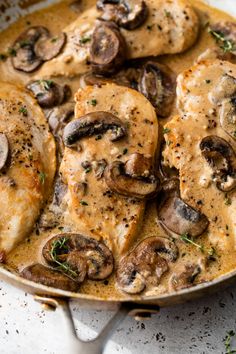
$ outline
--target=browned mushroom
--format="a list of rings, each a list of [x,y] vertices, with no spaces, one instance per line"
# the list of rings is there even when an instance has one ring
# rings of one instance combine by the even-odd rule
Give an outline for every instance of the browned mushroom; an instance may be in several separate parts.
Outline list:
[[[94,169],[95,175],[98,180],[102,178],[104,174],[105,170],[107,166],[107,161],[104,159],[96,161],[95,160],[94,166],[95,164]]]
[[[68,102],[64,104],[47,111],[46,116],[48,120],[49,126],[53,134],[56,136],[59,134],[68,122],[73,116],[74,112],[74,103],[72,102]]]
[[[120,26],[125,28],[128,30],[133,30],[141,26],[146,20],[148,16],[148,8],[145,1],[141,0],[97,0],[97,8],[103,11],[101,18],[106,21],[111,21],[115,22]]]
[[[209,32],[216,41],[216,42],[219,46],[226,53],[231,53],[232,55],[236,55],[236,26],[235,22],[225,21],[226,22],[221,21],[223,22],[216,23],[210,26]]]
[[[77,281],[82,282],[87,274],[88,278],[92,280],[101,280],[106,278],[113,272],[113,257],[111,252],[105,244],[94,239],[77,234],[72,234],[68,233],[66,234],[62,234],[55,236],[48,241],[43,248],[43,256],[48,263],[53,266],[56,267]]]
[[[212,135],[213,136],[208,136],[203,139],[200,144],[200,149],[203,156],[206,160],[212,169],[212,180],[216,185],[218,189],[224,192],[228,192],[236,187],[236,156],[234,151],[231,145],[227,141],[220,137]]]
[[[127,132],[127,130],[123,122],[118,118],[112,114],[108,112],[100,111],[88,113],[84,116],[74,120],[67,124],[64,130],[63,137],[64,144],[69,147],[71,147],[81,139],[84,137],[89,137],[95,135],[102,134],[108,131],[112,132],[110,140],[114,142],[115,141],[119,140],[125,136]]]
[[[0,171],[5,167],[9,154],[9,143],[6,134],[2,133],[0,133]]]
[[[235,96],[226,99],[222,101],[221,105],[220,114],[220,123],[225,132],[232,138],[236,141],[236,78],[235,81]]]
[[[48,61],[52,59],[58,55],[62,50],[66,42],[66,34],[62,32],[58,36],[52,37],[41,37],[36,43],[34,48],[35,52],[36,55],[44,61]]]
[[[36,42],[41,38],[46,38],[50,35],[46,28],[39,26],[34,26],[36,27],[31,27],[21,34],[16,40],[13,45],[14,54],[12,57],[12,63],[15,69],[20,70],[26,72],[31,72],[35,70],[42,64],[43,60],[36,55],[34,47]]]
[[[163,237],[150,237],[139,243],[133,251],[122,259],[119,263],[117,271],[117,283],[119,288],[125,292],[131,294],[137,294],[142,292],[147,286],[159,286],[162,275],[169,270],[168,262],[174,262],[178,257],[178,250],[173,241]]]
[[[34,282],[43,284],[44,285],[69,291],[76,292],[78,289],[78,283],[68,277],[60,272],[54,269],[51,269],[41,264],[34,264],[27,267],[21,271],[20,276],[24,278]]]
[[[139,199],[148,199],[152,198],[156,195],[159,184],[159,180],[153,173],[152,159],[140,154],[132,154],[125,164],[120,161],[116,161],[111,164],[106,170],[105,175],[105,179],[108,186],[110,190],[117,193],[122,195]]]
[[[175,98],[175,91],[176,87],[175,76],[173,72],[166,66],[152,61],[148,61],[144,67],[140,77],[139,84],[139,90],[152,104],[156,109],[158,116],[165,117],[171,114],[172,109]]]
[[[171,290],[175,290],[176,291],[193,286],[196,278],[201,272],[201,268],[199,265],[195,264],[184,264],[179,271],[174,273],[170,280],[170,286]]]
[[[70,90],[69,86],[65,85],[60,85],[55,82],[51,80],[36,80],[38,81],[33,81],[28,84],[27,87],[33,93],[39,104],[42,108],[51,108],[55,106],[61,105],[69,96],[70,94]]]
[[[112,74],[118,70],[124,62],[126,55],[126,45],[125,41],[118,28],[114,23],[100,22],[93,32],[91,44],[90,49],[90,55],[92,66],[92,71],[96,74]]]
[[[162,187],[161,193],[159,195],[157,208],[158,212],[158,218],[161,225],[174,236],[177,235],[181,236],[182,235],[187,234],[191,237],[196,237],[200,235],[208,228],[209,222],[206,216],[197,210],[193,208],[186,203],[180,198],[178,186],[177,179],[173,179],[168,181]]]

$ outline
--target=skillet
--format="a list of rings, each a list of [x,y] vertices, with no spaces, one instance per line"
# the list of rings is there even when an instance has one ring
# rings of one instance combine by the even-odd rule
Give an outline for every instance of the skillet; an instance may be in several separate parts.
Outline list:
[[[94,296],[70,292],[52,288],[26,280],[10,272],[4,266],[0,266],[0,278],[13,285],[21,289],[34,295],[36,300],[55,308],[61,306],[68,325],[68,336],[71,336],[72,345],[72,349],[71,353],[96,354],[101,353],[106,342],[114,329],[127,315],[131,315],[135,317],[145,317],[160,310],[160,307],[169,306],[193,300],[202,296],[207,295],[224,288],[232,284],[236,278],[236,270],[230,272],[210,282],[200,284],[191,288],[178,291],[170,294],[166,294],[153,297],[142,296],[128,297],[124,300],[119,302],[112,298],[106,300],[102,300],[98,297]],[[116,311],[114,316],[96,339],[90,342],[83,342],[76,337],[75,331],[72,318],[70,311],[69,304],[70,299],[76,300],[80,306],[99,309],[114,310]],[[41,8],[53,3],[58,2],[57,0],[35,1],[23,1],[27,4],[33,3],[33,5],[22,9],[16,5],[22,1],[14,1],[8,1],[9,10],[11,13],[11,20],[16,19],[19,13],[23,15],[28,11],[32,11],[36,9]],[[230,12],[235,7],[234,0],[228,1],[227,4],[219,4],[222,9]],[[3,20],[7,17],[0,13],[0,28],[6,27],[10,24]],[[211,1],[211,5],[218,5],[219,1]]]

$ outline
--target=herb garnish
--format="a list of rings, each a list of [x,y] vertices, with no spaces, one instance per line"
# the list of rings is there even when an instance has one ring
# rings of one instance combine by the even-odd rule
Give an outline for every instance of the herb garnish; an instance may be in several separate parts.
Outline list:
[[[45,90],[49,91],[50,89],[53,85],[53,81],[51,80],[38,80],[38,83],[41,84],[43,85],[41,86],[43,86]]]
[[[90,103],[92,106],[96,106],[97,104],[97,100],[96,99],[92,99],[90,102]]]
[[[45,183],[45,180],[46,176],[44,172],[40,171],[39,176],[40,183],[43,184]]]
[[[227,334],[225,338],[224,337],[224,341],[226,352],[226,354],[231,354],[236,353],[236,350],[232,349],[231,348],[231,341],[234,336],[235,336],[235,332],[232,330],[230,330]]]
[[[220,31],[215,31],[210,28],[209,27],[208,31],[215,39],[217,43],[221,43],[220,47],[225,53],[229,52],[233,52],[236,48],[235,47],[235,43],[233,40],[225,38],[225,34]]]
[[[163,134],[168,134],[171,130],[168,128],[163,128]]]
[[[64,252],[67,253],[69,248],[67,244],[68,238],[64,237],[61,238],[56,240],[52,243],[52,247],[50,251],[50,256],[51,254],[52,259],[58,266],[57,268],[71,274],[75,278],[78,274],[70,268],[70,265],[66,262],[60,262],[58,259],[58,253]]]
[[[86,201],[82,200],[81,199],[80,204],[84,206],[88,206],[88,203]]]
[[[57,41],[58,39],[58,37],[55,37],[51,39],[52,44],[53,43]]]
[[[12,48],[8,48],[8,54],[11,56],[16,56],[16,53],[17,55],[16,49]]]
[[[27,116],[28,113],[27,108],[22,106],[22,107],[19,108],[19,113],[21,113],[25,116]]]
[[[185,242],[186,243],[187,243],[191,244],[197,248],[202,252],[204,252],[204,246],[199,244],[198,244],[192,240],[190,236],[186,233],[181,235],[181,240]]]
[[[91,41],[91,37],[82,37],[79,41],[80,44],[85,44],[90,41]]]
[[[165,9],[164,11],[167,18],[168,16],[168,18],[172,17],[171,12],[170,12]]]
[[[0,54],[0,60],[3,61],[7,59],[7,55],[5,54]]]
[[[227,207],[228,206],[232,204],[232,202],[230,198],[226,196],[224,203]]]

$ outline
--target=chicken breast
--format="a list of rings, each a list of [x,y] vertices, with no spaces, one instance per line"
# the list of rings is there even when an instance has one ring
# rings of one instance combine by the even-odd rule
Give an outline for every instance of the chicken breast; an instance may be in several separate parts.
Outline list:
[[[132,154],[136,153],[144,155],[154,167],[158,140],[158,123],[154,108],[144,96],[134,90],[112,84],[108,84],[100,87],[87,87],[83,90],[79,90],[75,96],[76,104],[74,121],[84,120],[83,116],[89,113],[102,112],[114,115],[127,129],[125,136],[121,139],[111,141],[111,135],[109,131],[101,135],[94,135],[92,130],[100,126],[99,117],[96,126],[90,126],[91,131],[79,141],[79,145],[65,148],[64,154],[60,170],[64,183],[68,185],[68,191],[66,197],[68,205],[68,210],[65,220],[68,225],[72,222],[78,231],[87,235],[104,239],[113,250],[115,254],[126,252],[134,239],[141,223],[145,205],[144,201],[132,197],[131,191],[125,196],[112,192],[107,183],[106,172],[109,166],[115,161],[125,162],[131,158]]]
[[[236,65],[225,61],[215,60],[208,60],[195,65],[181,74],[178,78],[177,92],[178,98],[179,115],[166,124],[165,129],[166,148],[164,152],[165,162],[177,168],[180,174],[180,185],[182,198],[195,208],[202,211],[208,218],[210,222],[208,230],[208,236],[210,243],[224,250],[235,248],[236,242],[236,202],[235,179],[235,156],[236,146],[235,137],[236,123],[235,108],[236,84]],[[234,237],[229,237],[229,229]]]
[[[149,17],[142,26],[132,31],[121,29],[121,32],[125,39],[127,44],[127,55],[129,59],[151,56],[157,56],[165,54],[171,54],[183,52],[191,46],[196,40],[198,34],[199,24],[198,18],[192,7],[184,0],[145,0],[149,10]],[[96,24],[96,20],[101,14],[94,6],[87,10],[64,30],[67,35],[67,42],[62,53],[60,55],[44,64],[42,68],[36,74],[37,77],[65,76],[72,76],[84,73],[88,71],[90,40]]]
[[[55,150],[54,140],[49,131],[44,115],[34,99],[21,87],[17,87],[7,83],[1,82],[0,89],[0,109],[1,113],[0,120],[0,192],[1,203],[0,224],[0,251],[9,252],[22,240],[28,236],[39,214],[44,201],[47,196],[52,184],[56,167]]]

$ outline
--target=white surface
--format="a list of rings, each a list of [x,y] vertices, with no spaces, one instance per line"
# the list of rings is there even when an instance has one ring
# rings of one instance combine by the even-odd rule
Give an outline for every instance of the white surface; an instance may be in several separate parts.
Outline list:
[[[217,354],[226,353],[223,341],[227,331],[236,329],[236,286],[219,294],[187,304],[177,306],[167,309],[161,309],[160,313],[147,321],[137,322],[131,318],[127,318],[116,331],[105,349],[104,354],[149,354],[208,354],[212,353]],[[62,318],[59,312],[44,311],[39,303],[34,302],[32,297],[0,281],[0,354],[71,354],[69,346],[63,333],[64,329]],[[112,314],[108,312],[92,311],[79,309],[75,303],[71,303],[76,327],[81,338],[90,339],[103,327]],[[233,340],[232,347],[236,348],[236,340]]]

